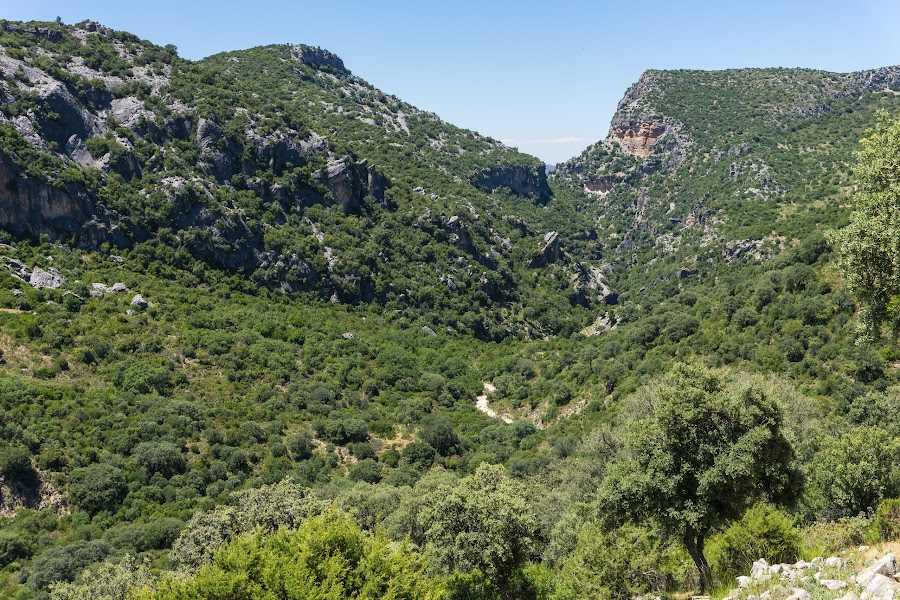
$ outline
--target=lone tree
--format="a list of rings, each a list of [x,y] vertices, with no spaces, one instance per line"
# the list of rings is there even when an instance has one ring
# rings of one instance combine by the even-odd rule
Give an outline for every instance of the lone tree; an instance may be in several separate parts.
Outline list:
[[[794,451],[780,430],[782,418],[779,407],[750,377],[727,383],[722,373],[694,366],[677,365],[671,372],[637,399],[636,416],[629,424],[623,460],[612,466],[601,487],[600,499],[612,515],[622,521],[656,520],[666,532],[680,536],[699,572],[701,589],[707,591],[711,584],[711,570],[704,553],[705,542],[711,531],[738,518],[759,499],[783,504],[795,500],[802,484],[801,476],[793,467]]]
[[[892,122],[887,113],[881,112],[878,124],[870,136],[862,140],[855,173],[858,184],[858,191],[855,196],[856,208],[847,227],[831,235],[831,240],[836,246],[839,264],[846,278],[847,288],[867,307],[863,317],[869,333],[877,333],[885,322],[890,322],[896,334],[900,329],[900,226],[900,120]]]

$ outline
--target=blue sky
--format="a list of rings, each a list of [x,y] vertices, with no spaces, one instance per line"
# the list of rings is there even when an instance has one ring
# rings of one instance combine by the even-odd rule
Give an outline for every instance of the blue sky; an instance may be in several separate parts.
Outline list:
[[[625,2],[558,0],[554,3],[521,1],[414,2],[405,0],[257,2],[162,0],[147,2],[84,0],[0,0],[0,18],[15,20],[52,20],[57,16],[70,23],[92,18],[107,26],[131,32],[162,45],[174,43],[182,56],[195,60],[217,52],[273,43],[304,43],[324,47],[340,55],[349,69],[374,85],[448,121],[504,141],[551,163],[565,160],[606,135],[610,119],[623,92],[647,69],[697,68],[702,69],[779,66],[845,71],[900,64],[900,37],[895,30],[900,18],[900,3],[884,1],[709,1]]]

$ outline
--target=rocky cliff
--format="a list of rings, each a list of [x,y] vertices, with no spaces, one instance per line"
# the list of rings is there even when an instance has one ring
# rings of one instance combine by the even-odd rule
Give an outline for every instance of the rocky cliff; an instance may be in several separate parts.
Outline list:
[[[507,188],[517,195],[531,198],[538,204],[545,205],[551,200],[552,194],[547,181],[546,170],[540,166],[528,166],[500,165],[483,169],[477,172],[472,179],[473,183],[477,188],[489,193],[501,188]]]

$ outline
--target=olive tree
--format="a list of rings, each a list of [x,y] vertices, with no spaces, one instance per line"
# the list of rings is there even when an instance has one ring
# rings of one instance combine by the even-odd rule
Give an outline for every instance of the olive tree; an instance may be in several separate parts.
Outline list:
[[[728,382],[722,373],[688,365],[677,365],[671,372],[636,396],[633,417],[628,425],[622,460],[613,466],[601,486],[600,500],[611,515],[625,521],[655,521],[666,530],[680,537],[698,569],[702,590],[710,589],[711,571],[704,553],[705,541],[712,530],[738,518],[757,501],[783,502],[795,500],[801,484],[800,474],[793,468],[794,452],[781,430],[782,416],[777,403],[765,394],[763,382],[747,377]]]

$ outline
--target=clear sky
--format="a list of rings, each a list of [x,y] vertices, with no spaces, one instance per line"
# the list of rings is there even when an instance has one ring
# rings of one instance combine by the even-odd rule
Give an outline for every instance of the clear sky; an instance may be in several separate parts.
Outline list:
[[[555,2],[466,0],[452,2],[395,0],[240,1],[0,0],[0,18],[15,20],[52,20],[58,16],[69,24],[89,18],[164,45],[175,44],[184,58],[197,59],[218,52],[274,43],[303,43],[326,48],[340,55],[349,69],[370,83],[452,123],[497,138],[552,163],[568,159],[607,134],[609,121],[622,94],[646,69],[768,67],[806,67],[845,72],[900,63],[900,4],[897,0],[615,1],[559,0]]]

